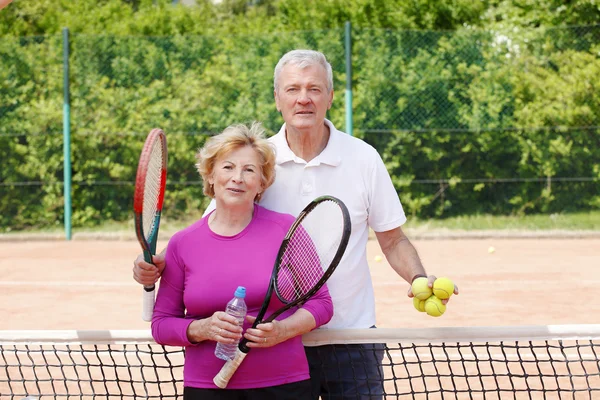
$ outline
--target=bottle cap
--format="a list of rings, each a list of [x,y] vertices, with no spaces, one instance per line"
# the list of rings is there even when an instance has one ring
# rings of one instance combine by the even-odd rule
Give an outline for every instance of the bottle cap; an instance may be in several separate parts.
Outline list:
[[[245,298],[246,294],[246,288],[242,286],[238,286],[238,287],[235,292],[234,296],[240,298]]]

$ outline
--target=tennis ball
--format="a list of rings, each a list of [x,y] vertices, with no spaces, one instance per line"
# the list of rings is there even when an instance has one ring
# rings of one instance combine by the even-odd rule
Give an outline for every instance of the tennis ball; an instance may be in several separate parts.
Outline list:
[[[414,297],[413,300],[413,304],[415,308],[416,309],[420,312],[425,312],[425,301],[423,300],[421,300],[416,297]]]
[[[382,261],[382,257],[380,255],[376,255],[374,258],[375,261],[378,262]]]
[[[495,248],[492,246],[490,246],[488,250],[488,251],[490,254],[495,252]]]
[[[414,280],[411,286],[412,294],[417,298],[421,300],[425,300],[429,298],[432,294],[432,289],[428,285],[428,278],[421,277]]]
[[[442,277],[438,278],[434,281],[433,288],[433,294],[440,299],[446,299],[450,298],[454,291],[454,283],[448,278]]]
[[[443,304],[441,300],[434,295],[431,295],[425,302],[425,310],[428,315],[436,317],[443,315],[446,310],[446,305]]]

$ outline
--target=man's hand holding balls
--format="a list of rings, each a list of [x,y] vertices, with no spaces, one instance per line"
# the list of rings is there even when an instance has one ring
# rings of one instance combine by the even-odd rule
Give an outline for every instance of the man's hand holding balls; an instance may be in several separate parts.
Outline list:
[[[432,275],[427,278],[422,276],[414,279],[408,292],[408,296],[413,298],[413,304],[416,309],[421,312],[426,312],[428,315],[436,317],[443,315],[446,310],[446,305],[452,294],[458,294],[458,288],[450,279],[445,277],[437,278]]]

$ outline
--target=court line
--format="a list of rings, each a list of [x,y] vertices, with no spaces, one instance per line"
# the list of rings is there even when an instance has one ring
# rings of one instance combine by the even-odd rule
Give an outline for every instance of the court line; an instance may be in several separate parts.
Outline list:
[[[0,281],[0,286],[70,286],[113,287],[124,287],[141,286],[135,282],[124,282],[90,281]]]
[[[551,283],[556,284],[561,283],[556,281],[530,280],[517,280],[519,281],[504,279],[499,279],[497,280],[476,281],[478,285],[511,285],[513,289],[517,283],[520,285],[527,284],[533,284],[539,286],[541,282]],[[373,286],[404,286],[408,287],[408,283],[404,281],[378,281],[373,280]],[[600,280],[594,279],[587,279],[587,277],[583,285],[587,286],[591,286],[595,284],[600,284]]]

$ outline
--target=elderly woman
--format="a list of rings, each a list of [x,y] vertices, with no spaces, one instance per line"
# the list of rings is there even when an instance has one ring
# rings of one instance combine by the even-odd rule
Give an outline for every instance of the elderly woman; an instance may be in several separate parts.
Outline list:
[[[187,347],[184,374],[184,399],[296,399],[309,398],[311,389],[307,362],[300,335],[327,323],[333,315],[333,304],[325,286],[301,308],[287,312],[271,323],[259,324],[256,329],[247,329],[244,335],[249,341],[248,347],[253,348],[229,383],[227,389],[217,389],[212,380],[225,363],[214,355],[216,342],[228,344],[236,342],[242,337],[243,328],[236,324],[236,319],[223,311],[238,285],[247,288],[246,302],[248,307],[247,325],[252,323],[262,304],[279,247],[294,218],[290,215],[273,212],[256,204],[264,191],[274,180],[275,153],[259,124],[255,123],[249,128],[243,125],[230,126],[222,133],[209,139],[197,155],[197,167],[204,183],[204,193],[215,199],[216,207],[214,211],[188,227],[176,233],[169,241],[165,260],[169,267],[164,269],[152,320],[152,335],[159,344]],[[267,314],[283,305],[274,295]]]

